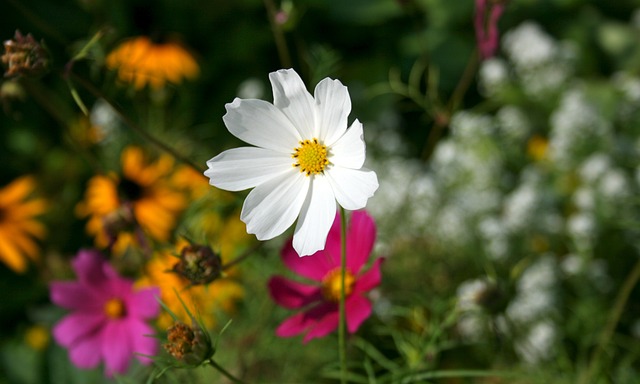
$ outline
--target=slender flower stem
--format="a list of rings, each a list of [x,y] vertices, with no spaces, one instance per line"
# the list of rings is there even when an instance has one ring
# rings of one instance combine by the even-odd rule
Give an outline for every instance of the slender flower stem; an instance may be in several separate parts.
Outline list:
[[[345,289],[346,271],[347,244],[346,240],[347,234],[347,221],[345,209],[341,207],[340,209],[341,225],[341,280],[340,291],[339,314],[339,352],[341,372],[341,383],[346,384],[347,369],[346,364],[346,295]]]
[[[214,368],[231,381],[231,382],[240,384],[244,384],[245,383],[241,380],[235,377],[212,359],[209,359],[208,363]]]
[[[265,7],[267,11],[269,20],[273,33],[280,61],[283,68],[291,68],[291,57],[288,50],[286,40],[282,28],[276,20],[276,16],[277,10],[273,0],[264,0]]]
[[[592,355],[587,368],[584,374],[580,376],[579,383],[584,384],[593,382],[592,377],[597,374],[600,366],[600,359],[606,348],[613,334],[632,291],[640,279],[640,258],[638,260],[627,277],[619,291],[607,321],[599,339],[598,344]]]
[[[131,120],[124,112],[121,108],[92,84],[72,72],[68,73],[69,78],[80,85],[85,89],[96,97],[105,100],[118,115],[124,123],[143,138],[160,149],[170,154],[180,161],[190,166],[204,175],[205,169],[197,165],[189,159],[171,147],[154,137]]]
[[[264,243],[265,242],[260,242],[255,245],[241,254],[241,255],[230,261],[224,264],[221,268],[222,270],[226,270],[237,264],[238,264],[246,259],[251,256],[255,254],[258,249],[261,248]]]

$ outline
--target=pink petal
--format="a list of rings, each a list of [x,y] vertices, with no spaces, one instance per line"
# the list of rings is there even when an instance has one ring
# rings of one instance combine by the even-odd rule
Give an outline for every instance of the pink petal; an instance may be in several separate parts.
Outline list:
[[[95,286],[101,284],[107,280],[104,267],[106,263],[105,259],[99,251],[90,249],[79,250],[77,255],[72,262],[73,267],[80,282],[89,286]]]
[[[94,368],[99,364],[102,357],[101,350],[101,345],[102,337],[101,332],[97,332],[79,340],[70,347],[69,352],[69,357],[72,363],[79,368],[86,369]]]
[[[122,278],[116,274],[105,282],[96,288],[100,290],[103,294],[110,298],[116,297],[121,298],[125,298],[131,295],[133,288],[133,281],[128,279]],[[105,268],[107,267],[111,270],[111,266],[105,264]]]
[[[132,341],[128,329],[129,322],[125,320],[115,320],[107,323],[102,332],[101,350],[105,361],[105,372],[108,377],[115,373],[125,373],[128,368],[132,355]]]
[[[339,266],[339,258],[335,259],[331,254],[325,251],[319,251],[312,255],[301,258],[293,248],[291,241],[288,241],[285,245],[282,251],[282,255],[283,261],[288,268],[299,275],[315,281],[321,281],[326,274],[337,266]],[[331,237],[331,231],[329,235]]]
[[[153,328],[141,321],[133,319],[129,319],[127,329],[129,333],[129,337],[131,341],[132,351],[134,354],[138,354],[152,356],[157,353],[159,345],[158,339],[152,336],[156,333]],[[143,356],[136,355],[137,359],[144,364],[150,364],[152,360]]]
[[[151,319],[159,315],[160,309],[160,305],[156,298],[160,296],[160,290],[156,287],[152,288],[141,289],[126,296],[125,300],[127,309],[127,314],[131,317],[142,319]]]
[[[315,322],[311,323],[308,327],[309,330],[303,339],[303,343],[306,343],[315,338],[320,338],[326,336],[338,328],[339,322],[339,313],[338,306],[333,303],[326,303],[315,308],[308,312],[308,316],[317,319]]]
[[[374,262],[369,270],[358,277],[353,287],[352,294],[357,295],[366,292],[376,287],[380,284],[381,280],[381,274],[380,265],[384,259],[382,258],[377,258]]]
[[[61,307],[68,309],[91,311],[99,311],[102,303],[93,290],[87,289],[85,285],[77,282],[55,281],[50,283],[50,298],[53,303]]]
[[[323,303],[307,311],[304,311],[288,318],[275,330],[278,337],[288,337],[295,336],[306,331],[309,327],[310,328],[329,313],[337,311],[337,306],[332,303]]]
[[[351,216],[347,237],[347,267],[352,273],[357,274],[366,262],[373,248],[376,237],[376,227],[372,217],[365,211],[354,211]]]
[[[99,312],[95,313],[73,313],[68,315],[55,325],[52,331],[54,338],[58,344],[67,348],[73,346],[74,343],[79,342],[83,339],[93,337],[106,321],[106,317],[102,313]]]
[[[286,308],[294,309],[303,307],[315,301],[321,300],[322,298],[319,287],[304,285],[278,276],[271,278],[268,284],[271,296],[278,304]]]
[[[308,320],[305,316],[305,312],[301,312],[286,319],[280,324],[276,330],[276,335],[279,337],[292,337],[304,332],[308,324]]]
[[[357,295],[352,295],[347,299],[346,306],[346,312],[347,328],[350,333],[354,333],[364,321],[371,315],[372,311],[372,306],[369,300],[361,296]]]

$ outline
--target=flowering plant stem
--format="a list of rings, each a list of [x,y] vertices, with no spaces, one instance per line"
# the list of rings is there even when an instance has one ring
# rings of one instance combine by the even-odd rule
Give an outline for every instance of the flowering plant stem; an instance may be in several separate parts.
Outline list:
[[[180,161],[188,165],[200,173],[204,173],[204,169],[173,148],[156,138],[132,121],[120,107],[101,91],[92,84],[74,73],[69,71],[64,74],[81,86],[90,93],[97,98],[102,99],[111,107],[125,124],[144,139],[161,150],[167,152]]]
[[[241,380],[235,377],[212,359],[209,359],[207,363],[217,370],[228,379],[232,382],[235,383],[241,384],[245,383]]]
[[[346,307],[345,303],[346,299],[345,288],[346,264],[346,253],[347,221],[345,209],[340,206],[341,230],[341,276],[339,310],[339,352],[341,372],[340,378],[342,384],[346,383],[347,370],[346,363]]]
[[[580,377],[579,383],[584,384],[593,382],[593,376],[597,375],[601,364],[600,359],[610,341],[631,293],[633,289],[640,279],[640,258],[636,263],[624,282],[619,291],[604,328],[600,336],[599,341],[592,355],[586,370]]]

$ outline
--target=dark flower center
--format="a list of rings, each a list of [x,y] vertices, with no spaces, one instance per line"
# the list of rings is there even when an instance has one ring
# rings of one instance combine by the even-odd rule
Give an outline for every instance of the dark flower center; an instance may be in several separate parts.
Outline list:
[[[120,182],[118,187],[121,194],[125,201],[136,201],[143,197],[144,193],[144,189],[141,185],[134,181],[130,180],[124,177]]]

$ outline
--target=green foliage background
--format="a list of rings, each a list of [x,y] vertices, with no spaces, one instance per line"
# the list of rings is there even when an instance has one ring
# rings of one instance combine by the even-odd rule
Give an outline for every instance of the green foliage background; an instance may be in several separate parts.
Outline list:
[[[120,149],[133,142],[158,150],[124,125],[102,146],[84,146],[70,128],[81,114],[62,76],[65,64],[100,30],[106,32],[84,60],[76,62],[72,70],[98,87],[144,129],[201,166],[218,152],[241,144],[226,129],[221,118],[243,82],[250,78],[262,86],[264,99],[271,100],[268,73],[286,66],[280,59],[263,0],[176,1],[82,0],[1,0],[0,5],[0,38],[8,41],[17,29],[44,41],[51,55],[52,71],[38,79],[23,79],[24,97],[12,98],[3,87],[0,121],[0,185],[26,173],[38,176],[40,194],[54,203],[44,219],[50,231],[42,252],[47,264],[18,276],[0,264],[0,383],[91,383],[103,380],[100,372],[79,372],[66,361],[66,352],[52,343],[43,353],[30,350],[22,341],[25,329],[32,323],[52,323],[63,313],[49,305],[46,282],[65,270],[65,262],[81,248],[93,245],[84,231],[84,222],[73,215],[75,205],[82,199],[87,180],[99,170],[117,168]],[[539,132],[548,132],[549,117],[561,101],[560,94],[535,101],[517,88],[490,97],[479,92],[474,61],[477,54],[473,25],[474,3],[470,0],[300,0],[275,5],[292,8],[289,19],[282,28],[292,65],[312,89],[323,77],[339,78],[350,90],[354,117],[364,122],[369,155],[384,164],[387,155],[380,141],[391,124],[400,134],[403,160],[419,162],[422,171],[430,165],[428,137],[441,118],[448,122],[456,111],[466,109],[491,115],[506,104],[525,108]],[[607,292],[599,291],[583,276],[563,280],[557,294],[563,304],[556,316],[561,332],[554,360],[531,368],[518,359],[512,345],[496,332],[478,342],[461,341],[456,332],[456,290],[461,282],[486,273],[486,266],[477,247],[444,247],[434,241],[430,229],[410,234],[388,232],[403,217],[376,218],[389,245],[377,254],[388,258],[383,265],[383,283],[378,293],[389,306],[385,316],[373,315],[351,341],[350,354],[355,383],[378,377],[380,382],[497,383],[573,383],[585,371],[615,297],[638,257],[637,214],[631,220],[599,237],[594,255],[607,261],[613,288]],[[610,77],[620,71],[640,76],[640,30],[629,25],[634,11],[640,8],[638,0],[511,0],[498,26],[504,33],[531,19],[557,40],[569,40],[578,47],[572,75],[587,85],[589,96],[617,132],[640,133],[637,117],[623,129],[613,116],[621,100],[612,89]],[[277,256],[281,239],[265,245],[260,254],[244,263],[246,298],[223,337],[216,358],[248,382],[333,382],[336,365],[336,338],[330,337],[302,346],[300,338],[278,339],[273,330],[289,312],[275,306],[264,290],[269,276],[285,272]],[[193,52],[201,68],[199,79],[168,88],[161,98],[118,85],[114,73],[104,68],[105,55],[124,38],[138,35],[179,39]],[[632,326],[640,317],[640,290],[634,288],[601,363],[604,370],[593,383],[634,383],[640,381],[640,349],[637,336],[632,336]],[[518,273],[539,256],[523,253],[521,259],[496,267],[504,302],[486,313],[487,319],[501,312],[515,292]],[[209,382],[222,379],[213,370],[170,371],[159,382]],[[454,109],[446,106],[469,65],[473,70],[468,88]],[[137,366],[122,382],[144,382],[150,372]],[[393,82],[413,86],[419,97],[403,94],[393,87]],[[91,106],[96,97],[80,87],[80,97]],[[624,169],[636,169],[636,149]],[[411,84],[411,72],[422,65],[417,82]],[[438,372],[456,371],[452,378],[438,378]],[[525,161],[511,163],[516,174]],[[450,135],[445,123],[442,140]],[[435,100],[423,96],[429,92],[436,94]],[[557,239],[559,250],[569,247]],[[509,148],[496,146],[495,150],[509,152]]]

